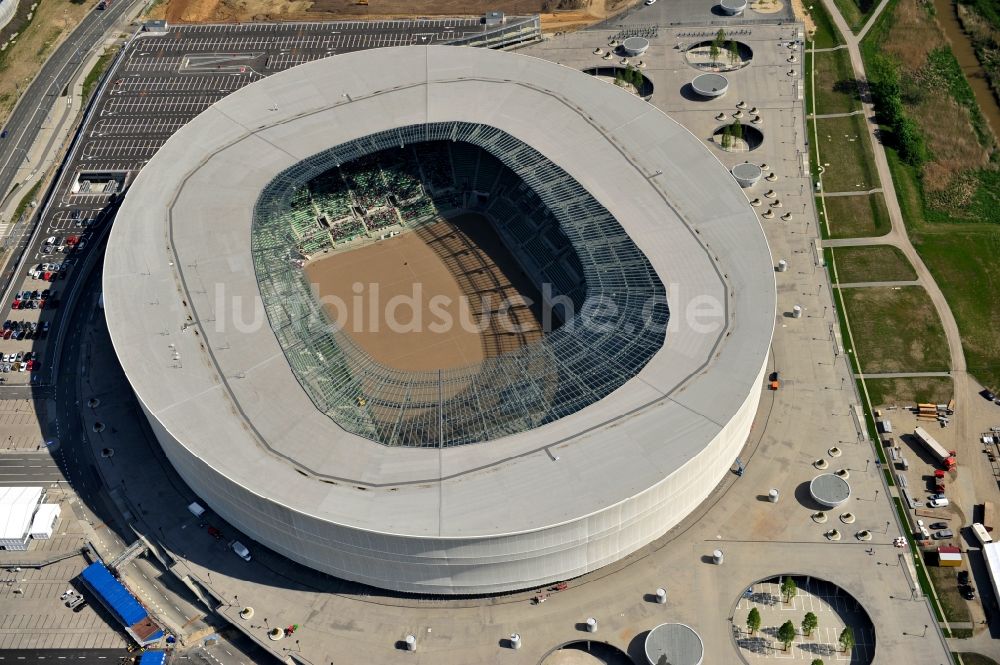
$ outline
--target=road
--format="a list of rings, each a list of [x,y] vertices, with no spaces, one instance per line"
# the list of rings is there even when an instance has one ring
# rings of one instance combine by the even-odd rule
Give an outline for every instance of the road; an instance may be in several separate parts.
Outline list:
[[[21,97],[6,124],[7,135],[3,140],[3,160],[0,164],[0,201],[5,200],[13,187],[17,169],[41,129],[42,124],[52,105],[69,83],[91,49],[99,44],[104,34],[116,20],[125,15],[131,3],[123,1],[114,3],[104,11],[93,11],[86,15],[82,22],[52,54]]]
[[[42,484],[46,485],[64,480],[62,474],[58,466],[47,450],[36,453],[19,453],[0,456],[0,486],[22,486],[26,484]]]
[[[128,652],[123,650],[52,650],[40,649],[38,650],[6,650],[0,651],[0,663],[59,663],[63,662],[84,665],[107,665],[120,663],[129,656]]]

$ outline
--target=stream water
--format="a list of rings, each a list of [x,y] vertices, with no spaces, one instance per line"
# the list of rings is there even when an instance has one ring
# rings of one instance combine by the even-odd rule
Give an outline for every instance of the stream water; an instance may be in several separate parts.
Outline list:
[[[1000,136],[1000,105],[990,89],[985,73],[976,56],[970,39],[963,30],[957,16],[955,2],[951,0],[934,0],[938,21],[944,31],[963,72],[971,85],[975,97],[982,112],[995,135]]]

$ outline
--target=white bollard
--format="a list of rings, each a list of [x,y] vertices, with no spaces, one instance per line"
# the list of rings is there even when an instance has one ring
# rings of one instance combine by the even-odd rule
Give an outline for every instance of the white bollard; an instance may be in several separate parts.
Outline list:
[[[779,499],[780,494],[778,489],[772,488],[769,492],[768,497],[770,502],[777,503]]]
[[[590,617],[586,620],[587,631],[593,633],[597,631],[597,622],[596,618]]]
[[[722,565],[724,560],[723,551],[718,549],[713,552],[713,562],[717,565]]]
[[[796,305],[794,306],[793,307],[793,318],[801,318],[802,314],[802,308],[800,305]]]
[[[411,651],[416,651],[416,640],[414,635],[407,635],[405,638],[406,650]]]
[[[659,604],[666,604],[666,590],[663,588],[658,588],[656,591],[656,602]]]
[[[510,635],[510,647],[516,650],[521,648],[521,639],[519,634],[515,633]]]
[[[782,259],[780,260],[779,260],[777,268],[779,272],[783,272],[787,271],[788,265],[786,260]]]

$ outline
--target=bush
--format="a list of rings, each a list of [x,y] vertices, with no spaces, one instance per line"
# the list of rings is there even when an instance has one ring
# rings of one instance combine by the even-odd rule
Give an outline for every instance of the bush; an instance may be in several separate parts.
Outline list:
[[[930,156],[923,137],[916,123],[905,115],[902,97],[903,92],[900,81],[898,65],[889,57],[883,54],[876,54],[871,60],[868,68],[870,89],[879,122],[890,127],[891,135],[884,138],[891,138],[893,145],[899,152],[901,157],[906,163],[918,168],[928,161]]]

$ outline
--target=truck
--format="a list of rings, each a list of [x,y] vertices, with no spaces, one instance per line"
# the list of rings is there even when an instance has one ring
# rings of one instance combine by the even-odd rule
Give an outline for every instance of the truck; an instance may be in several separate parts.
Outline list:
[[[925,430],[921,427],[917,427],[914,431],[914,436],[935,459],[940,464],[946,469],[950,470],[956,466],[955,451],[948,451],[942,446]]]

